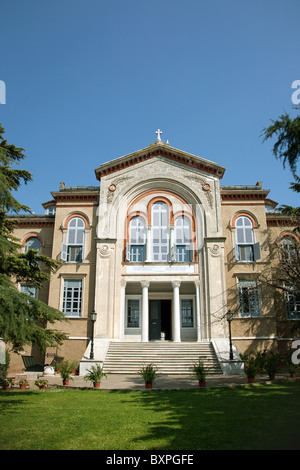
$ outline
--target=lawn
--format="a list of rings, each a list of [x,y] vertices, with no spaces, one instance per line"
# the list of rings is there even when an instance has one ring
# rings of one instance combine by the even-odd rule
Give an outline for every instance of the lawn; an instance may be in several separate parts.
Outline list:
[[[7,450],[155,450],[266,449],[300,449],[300,383],[287,382],[268,385],[259,385],[231,388],[215,388],[163,391],[114,391],[85,389],[81,390],[56,388],[43,391],[35,390],[20,391],[16,390],[0,391],[0,450]]]

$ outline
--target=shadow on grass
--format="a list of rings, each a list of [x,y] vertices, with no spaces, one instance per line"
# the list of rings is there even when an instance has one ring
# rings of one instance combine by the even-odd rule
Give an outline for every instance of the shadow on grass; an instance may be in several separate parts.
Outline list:
[[[300,418],[300,384],[284,384],[261,385],[231,388],[210,388],[195,390],[152,391],[137,394],[134,399],[135,405],[145,407],[153,418],[147,424],[142,435],[136,442],[139,447],[155,450],[167,450],[252,449],[300,449],[300,436],[298,425]],[[152,449],[148,443],[154,443]]]
[[[18,408],[22,408],[24,405],[26,396],[28,396],[34,394],[34,392],[30,390],[22,391],[15,390],[10,390],[6,391],[1,389],[0,394],[0,415],[4,416],[5,415],[14,413]],[[6,399],[3,401],[1,400],[2,397]],[[11,399],[7,400],[7,398],[8,397]],[[21,398],[23,397],[24,399]]]

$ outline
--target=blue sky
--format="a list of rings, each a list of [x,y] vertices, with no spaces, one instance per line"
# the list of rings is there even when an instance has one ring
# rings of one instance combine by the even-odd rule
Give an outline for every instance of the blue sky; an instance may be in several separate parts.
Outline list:
[[[24,148],[28,159],[21,165],[33,174],[34,181],[18,190],[17,198],[37,213],[44,213],[41,203],[51,199],[50,192],[58,190],[60,180],[68,186],[97,185],[93,170],[102,163],[148,146],[156,139],[155,131],[159,128],[163,131],[162,138],[172,146],[215,162],[227,168],[221,184],[254,184],[262,180],[264,189],[271,189],[269,196],[280,204],[299,206],[299,195],[288,188],[293,176],[272,154],[273,141],[262,143],[261,130],[285,111],[292,115],[292,81],[300,80],[299,57],[299,24],[300,0],[216,0],[212,1],[196,0],[50,0],[1,0],[1,25],[0,34],[1,50],[0,79],[6,84],[6,104],[0,104],[0,121],[5,129],[8,142]]]

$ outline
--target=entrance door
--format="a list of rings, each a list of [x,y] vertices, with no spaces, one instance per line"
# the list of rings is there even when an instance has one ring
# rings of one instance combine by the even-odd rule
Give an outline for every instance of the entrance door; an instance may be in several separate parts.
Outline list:
[[[149,340],[160,340],[162,331],[165,335],[165,340],[171,340],[171,300],[150,300],[149,305]]]

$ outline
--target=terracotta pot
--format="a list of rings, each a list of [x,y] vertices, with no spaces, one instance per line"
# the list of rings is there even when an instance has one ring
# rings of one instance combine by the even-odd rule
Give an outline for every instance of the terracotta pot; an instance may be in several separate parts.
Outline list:
[[[93,383],[94,387],[95,388],[100,388],[100,382],[95,382]]]
[[[9,385],[4,385],[3,388],[4,390],[8,390],[9,389]]]
[[[39,388],[41,390],[46,388],[46,387],[45,383],[44,385],[40,385]]]
[[[65,379],[67,380],[63,380],[63,385],[68,386],[69,384],[69,379]]]
[[[152,383],[150,383],[146,382],[145,385],[145,386],[147,389],[151,389],[152,387]]]
[[[57,370],[56,373],[59,374],[60,374],[60,370]]]
[[[200,381],[199,379],[199,387],[203,388],[206,387],[206,382],[204,381]]]
[[[251,384],[255,382],[255,378],[248,377],[248,383]]]
[[[295,379],[296,378],[296,374],[294,373],[290,373],[290,378],[291,378]]]
[[[22,384],[21,386],[20,384],[20,389],[22,390],[26,390],[26,384]]]

